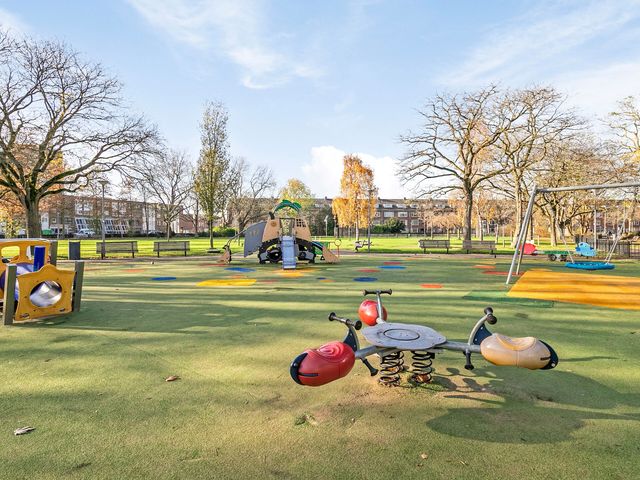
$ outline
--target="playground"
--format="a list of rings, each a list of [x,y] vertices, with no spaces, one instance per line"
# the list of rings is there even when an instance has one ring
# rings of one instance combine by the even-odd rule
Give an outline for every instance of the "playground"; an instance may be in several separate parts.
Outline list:
[[[485,255],[366,255],[342,256],[340,264],[300,264],[295,271],[239,257],[228,266],[211,259],[139,259],[85,264],[82,310],[72,314],[5,328],[0,336],[0,402],[5,440],[0,445],[0,478],[20,478],[468,478],[634,478],[640,466],[638,447],[640,440],[640,327],[635,310],[596,306],[570,296],[560,276],[550,290],[563,295],[515,295],[520,281],[528,292],[557,275],[577,275],[572,282],[593,282],[593,272],[574,272],[543,257],[525,260],[512,289],[504,284],[511,258]],[[429,326],[463,343],[485,307],[491,304],[499,321],[494,330],[513,336],[531,335],[551,342],[561,361],[551,372],[496,366],[474,356],[475,370],[464,370],[464,354],[448,350],[434,359],[433,383],[416,386],[404,381],[396,388],[382,387],[359,361],[347,377],[315,389],[294,384],[288,372],[292,359],[303,350],[344,337],[344,326],[326,320],[330,311],[356,320],[364,288],[394,289],[384,303],[391,321]],[[614,271],[594,272],[601,282],[624,282],[625,294],[639,295],[640,265],[623,259]],[[10,432],[26,425],[36,430],[14,438]],[[530,281],[526,276],[543,274],[546,278]]]

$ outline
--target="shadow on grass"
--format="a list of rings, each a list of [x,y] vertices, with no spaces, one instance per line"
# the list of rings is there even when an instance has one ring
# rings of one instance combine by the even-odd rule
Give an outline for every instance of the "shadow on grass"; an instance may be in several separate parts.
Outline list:
[[[511,370],[499,370],[506,375],[500,378],[488,370],[478,369],[477,373],[494,377],[486,384],[480,384],[472,377],[464,377],[461,386],[443,375],[436,376],[436,381],[450,391],[445,397],[478,402],[478,407],[449,409],[446,414],[426,421],[426,425],[437,432],[456,437],[499,443],[555,443],[570,440],[574,432],[582,428],[591,420],[603,420],[640,421],[640,411],[624,414],[616,414],[604,412],[620,406],[640,408],[640,398],[634,394],[623,394],[589,378],[568,372],[558,371],[552,373],[531,372],[526,383],[522,383],[522,378],[515,379]],[[460,370],[448,367],[449,377],[460,376]],[[477,395],[488,394],[503,398],[498,400]]]

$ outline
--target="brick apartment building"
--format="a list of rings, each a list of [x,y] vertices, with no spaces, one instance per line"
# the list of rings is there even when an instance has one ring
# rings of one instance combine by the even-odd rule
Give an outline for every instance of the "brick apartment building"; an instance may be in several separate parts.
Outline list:
[[[61,195],[48,205],[41,209],[41,224],[43,231],[48,231],[53,234],[69,235],[82,230],[93,230],[96,234],[100,232],[102,209],[102,198],[93,196],[83,196]],[[166,226],[162,218],[159,204],[122,199],[105,198],[104,203],[105,227],[105,234],[109,236],[123,236],[162,232],[166,232]],[[171,224],[172,232],[181,233],[192,233],[195,229],[188,216],[181,214],[179,218]]]
[[[372,225],[381,225],[391,219],[396,219],[405,224],[405,232],[410,233],[423,233],[430,227],[425,222],[421,215],[420,206],[415,200],[406,199],[385,199],[381,198],[377,200],[375,210],[371,212],[372,216]],[[436,213],[448,213],[454,211],[447,199],[432,199],[430,202],[430,209]],[[332,199],[326,197],[314,199],[313,210],[317,212],[322,209],[331,208]]]

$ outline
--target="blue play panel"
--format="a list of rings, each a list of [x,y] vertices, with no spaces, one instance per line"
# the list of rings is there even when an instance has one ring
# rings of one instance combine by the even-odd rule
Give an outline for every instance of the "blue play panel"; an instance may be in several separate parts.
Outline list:
[[[353,279],[353,280],[357,282],[373,282],[378,280],[377,278],[371,277],[357,277]]]
[[[154,281],[170,281],[178,279],[176,278],[178,277],[167,276],[165,277],[155,277],[151,279]]]
[[[227,267],[229,268],[225,268],[225,270],[239,272],[246,273],[250,272],[254,272],[255,270],[250,268],[240,267]]]
[[[406,267],[405,266],[395,265],[382,265],[384,266],[380,266],[377,268],[384,269],[388,269],[397,270],[406,269]]]

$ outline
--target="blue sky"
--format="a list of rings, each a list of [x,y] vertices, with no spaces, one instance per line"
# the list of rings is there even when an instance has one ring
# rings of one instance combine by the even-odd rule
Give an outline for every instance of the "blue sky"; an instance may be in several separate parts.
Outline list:
[[[124,82],[126,98],[157,125],[171,146],[189,151],[195,162],[199,147],[198,123],[205,100],[223,101],[230,111],[230,138],[232,154],[245,157],[251,164],[269,164],[280,183],[293,176],[304,180],[317,195],[336,195],[343,152],[359,153],[374,168],[382,197],[411,195],[394,178],[395,159],[404,152],[397,136],[419,123],[415,109],[437,91],[455,92],[497,82],[506,87],[552,85],[567,94],[569,102],[595,121],[614,108],[616,101],[628,95],[640,95],[640,0],[477,1],[331,0],[316,1],[216,0],[70,0],[56,3],[47,0],[0,0],[0,23],[14,31],[38,37],[63,39],[91,59],[101,62]]]

